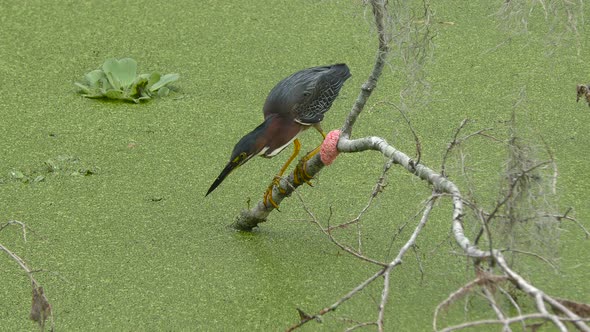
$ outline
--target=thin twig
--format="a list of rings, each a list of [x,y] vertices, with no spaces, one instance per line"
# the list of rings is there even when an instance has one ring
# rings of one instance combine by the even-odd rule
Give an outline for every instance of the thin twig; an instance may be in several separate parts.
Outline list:
[[[504,251],[508,251],[523,254],[535,257],[541,260],[550,266],[557,272],[559,272],[559,268],[556,265],[546,258],[538,254],[531,252],[515,249],[507,249]]]
[[[467,123],[469,119],[463,119],[458,128],[456,129],[452,140],[447,146],[447,148],[444,155],[443,156],[443,160],[441,166],[441,174],[446,177],[447,176],[446,171],[446,161],[449,154],[454,147],[458,144],[457,138],[460,132]]]
[[[513,331],[510,328],[508,323],[506,323],[506,317],[496,302],[494,296],[486,286],[484,286],[482,290],[485,298],[487,299],[489,303],[496,315],[499,321],[505,322],[504,323],[503,330],[501,331],[505,332],[509,332]]]
[[[332,311],[336,310],[341,304],[345,302],[351,298],[357,293],[361,291],[375,280],[384,274],[385,268],[380,270],[376,273],[364,281],[341,298],[330,306],[327,307],[319,311],[316,315],[303,319],[298,323],[290,327],[286,330],[287,332],[292,331],[298,328],[308,322],[312,320],[322,316]]]
[[[27,242],[27,229],[26,225],[22,222],[15,220],[9,220],[8,222],[1,226],[0,227],[0,231],[1,231],[5,228],[12,225],[17,225],[21,226],[23,237],[24,242]]]
[[[547,214],[543,216],[546,217],[551,217],[556,219],[561,222],[562,218],[573,222],[580,227],[585,234],[586,235],[586,239],[590,239],[590,232],[579,222],[574,218],[567,215],[574,209],[570,206],[563,215]]]
[[[345,245],[340,243],[332,234],[330,230],[331,227],[324,228],[315,215],[308,207],[304,200],[298,191],[294,191],[296,195],[301,203],[304,210],[310,217],[312,222],[317,225],[324,234],[327,235],[330,240],[341,249],[354,256],[359,259],[384,267],[388,265],[368,257]]]
[[[518,313],[519,317],[523,315],[523,313],[520,306],[509,292],[507,292],[504,288],[499,285],[496,284],[497,289],[506,297]],[[522,330],[526,332],[526,324],[523,320],[522,323]]]
[[[54,322],[52,308],[44,292],[44,290],[34,277],[33,274],[42,270],[31,270],[27,265],[24,260],[15,253],[0,243],[0,250],[5,252],[10,258],[18,264],[23,271],[25,271],[30,280],[32,288],[32,304],[31,308],[30,319],[38,323],[41,331],[44,331],[46,318],[50,318],[51,323],[50,331],[54,331]],[[26,243],[26,225],[22,222],[14,220],[7,221],[7,223],[0,227],[0,231],[11,225],[16,225],[20,226],[23,233],[23,239]]]

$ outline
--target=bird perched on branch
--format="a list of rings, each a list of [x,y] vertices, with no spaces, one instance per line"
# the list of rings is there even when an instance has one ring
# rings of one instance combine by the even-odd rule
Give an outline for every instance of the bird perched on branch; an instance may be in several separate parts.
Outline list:
[[[577,84],[577,101],[578,103],[581,97],[585,97],[586,101],[587,101],[589,106],[590,106],[590,85],[579,84],[578,86]]]
[[[325,135],[320,126],[325,114],[330,108],[345,81],[351,76],[348,66],[344,64],[330,65],[305,69],[297,72],[279,82],[270,92],[263,107],[264,122],[240,139],[234,148],[229,161],[207,192],[206,196],[216,189],[231,172],[255,156],[270,158],[274,157],[289,145],[294,142],[294,149],[293,153],[281,169],[265,193],[264,198],[265,206],[268,200],[276,208],[276,204],[272,198],[272,190],[289,165],[296,157],[301,149],[301,145],[297,137],[301,132],[311,127],[316,128],[325,139]],[[305,156],[302,163],[296,169],[294,183],[301,184],[303,180],[308,183],[311,178],[305,171],[305,162],[319,151],[319,146]]]

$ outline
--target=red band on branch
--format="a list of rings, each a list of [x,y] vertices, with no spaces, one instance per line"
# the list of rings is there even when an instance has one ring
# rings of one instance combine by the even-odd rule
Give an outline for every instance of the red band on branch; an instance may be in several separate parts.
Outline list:
[[[324,165],[329,166],[335,160],[339,153],[337,149],[337,145],[339,140],[340,130],[333,130],[328,133],[326,137],[321,146],[320,152],[321,160]]]

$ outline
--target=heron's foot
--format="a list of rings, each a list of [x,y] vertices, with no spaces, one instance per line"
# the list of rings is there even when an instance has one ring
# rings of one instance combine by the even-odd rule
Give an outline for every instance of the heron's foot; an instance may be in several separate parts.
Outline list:
[[[286,192],[284,189],[279,186],[281,177],[277,175],[273,180],[267,189],[265,193],[263,198],[263,202],[265,206],[269,206],[268,205],[269,202],[275,209],[279,210],[279,206],[278,205],[274,200],[272,196],[273,196],[273,190],[275,186],[276,186],[281,194],[285,194]]]
[[[303,184],[304,182],[313,187],[312,183],[309,181],[314,178],[307,173],[307,168],[306,164],[309,159],[310,158],[304,157],[299,162],[294,171],[294,176],[293,181],[296,186]]]

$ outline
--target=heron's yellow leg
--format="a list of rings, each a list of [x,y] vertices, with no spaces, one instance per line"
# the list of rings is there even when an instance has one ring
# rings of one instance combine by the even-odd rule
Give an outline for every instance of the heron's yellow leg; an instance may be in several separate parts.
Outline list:
[[[278,174],[275,178],[280,178],[286,170],[290,164],[296,157],[299,153],[301,149],[301,145],[299,140],[295,139],[293,143],[294,143],[294,149],[292,154],[285,164],[283,165]]]
[[[301,145],[299,140],[295,138],[294,142],[294,149],[292,154],[286,162],[281,168],[279,172],[275,177],[267,189],[264,195],[263,202],[266,206],[268,202],[275,208],[278,209],[278,206],[272,197],[272,191],[274,186],[278,186],[280,181],[281,177],[284,173],[292,161],[296,158],[299,153],[301,149]],[[283,190],[280,188],[279,186],[279,190]]]
[[[294,172],[295,177],[294,178],[294,184],[302,184],[301,180],[305,182],[309,185],[312,185],[310,181],[313,177],[308,174],[306,170],[306,165],[307,161],[320,152],[321,148],[321,143],[320,145],[303,157],[298,164]],[[326,136],[319,124],[313,126],[322,136],[324,140]]]

